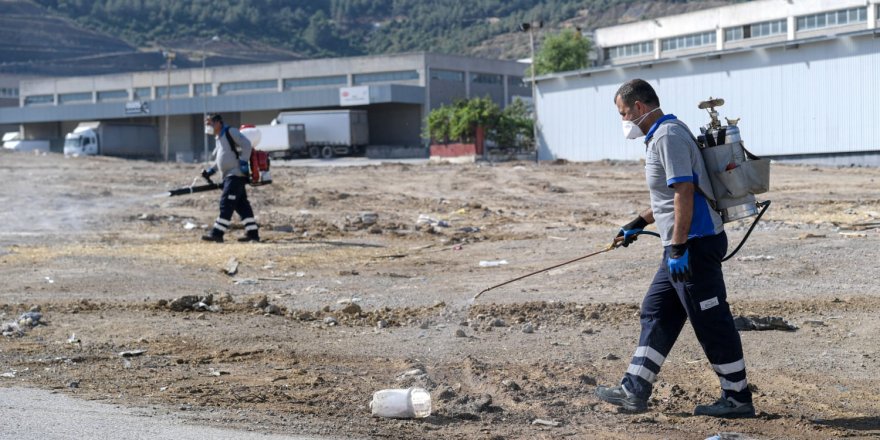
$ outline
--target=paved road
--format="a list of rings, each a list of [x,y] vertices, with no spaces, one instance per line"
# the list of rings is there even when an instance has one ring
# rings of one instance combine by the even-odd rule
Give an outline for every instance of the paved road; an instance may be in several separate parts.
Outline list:
[[[269,435],[252,432],[230,430],[187,424],[179,418],[172,415],[157,414],[152,410],[123,408],[115,405],[75,399],[60,393],[54,394],[49,391],[26,388],[0,388],[0,439],[77,440],[81,439],[104,440],[130,439],[171,440],[330,440],[314,437]]]

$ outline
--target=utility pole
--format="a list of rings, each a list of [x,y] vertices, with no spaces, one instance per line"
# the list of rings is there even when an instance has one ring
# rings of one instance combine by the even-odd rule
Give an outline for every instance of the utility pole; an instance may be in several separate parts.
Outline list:
[[[167,163],[169,159],[169,138],[170,116],[170,97],[171,93],[170,89],[171,83],[171,66],[172,61],[176,56],[174,52],[166,51],[165,50],[164,55],[166,59],[166,67],[167,77],[165,103],[165,119],[164,142],[164,159]]]
[[[520,31],[528,32],[529,36],[531,63],[530,62],[532,104],[533,118],[533,131],[534,145],[536,150],[535,155],[536,164],[539,162],[538,135],[539,131],[538,127],[539,123],[537,107],[536,92],[536,73],[535,68],[536,64],[535,55],[534,32],[534,26],[530,23],[522,23],[520,26]],[[543,21],[539,21],[537,24],[538,29],[543,28]]]
[[[215,35],[211,39],[202,41],[202,69],[203,75],[202,88],[201,92],[203,97],[203,122],[207,117],[208,113],[207,104],[209,89],[207,86],[206,75],[206,60],[207,56],[206,49],[206,44],[209,42],[214,42],[219,41],[219,37]],[[204,161],[208,163],[209,157],[208,148],[208,139],[207,135],[204,135]]]

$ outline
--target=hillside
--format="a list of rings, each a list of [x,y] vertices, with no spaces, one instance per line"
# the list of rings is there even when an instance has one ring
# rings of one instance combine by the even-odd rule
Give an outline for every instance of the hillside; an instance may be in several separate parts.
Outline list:
[[[75,74],[157,69],[162,65],[161,49],[169,48],[183,55],[174,63],[179,67],[200,66],[203,42],[218,34],[222,42],[208,45],[209,65],[308,58],[422,51],[445,53],[465,53],[498,58],[519,58],[528,54],[527,38],[515,31],[519,22],[544,20],[547,30],[573,25],[585,30],[614,24],[733,3],[738,0],[664,0],[647,2],[630,0],[473,0],[465,3],[455,0],[318,0],[306,2],[288,2],[280,0],[196,0],[189,2],[169,0],[0,0],[0,35],[5,43],[0,50],[0,71],[47,74]]]

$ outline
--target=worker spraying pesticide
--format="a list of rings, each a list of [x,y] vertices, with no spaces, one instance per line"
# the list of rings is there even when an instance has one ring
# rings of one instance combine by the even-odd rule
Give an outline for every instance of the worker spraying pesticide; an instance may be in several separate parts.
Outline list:
[[[659,99],[651,85],[644,80],[636,79],[623,84],[616,93],[614,100],[622,120],[624,136],[629,139],[645,137],[646,153],[645,166],[651,206],[632,221],[622,227],[615,238],[625,246],[632,244],[647,225],[656,224],[664,249],[662,261],[641,305],[641,334],[630,364],[618,386],[598,386],[596,393],[601,400],[634,412],[646,411],[649,396],[662,366],[688,318],[720,382],[721,396],[715,403],[695,406],[694,414],[717,417],[755,417],[755,411],[747,379],[742,346],[728,303],[722,268],[728,244],[723,226],[724,222],[756,215],[758,207],[763,207],[758,219],[770,203],[756,204],[753,194],[766,191],[769,184],[769,162],[751,155],[747,157],[738,136],[730,142],[725,139],[725,130],[719,126],[713,107],[724,103],[718,100],[701,103],[700,108],[710,108],[713,122],[698,140],[692,136],[688,127],[673,115],[661,112]]]
[[[223,238],[230,226],[233,213],[238,213],[244,226],[246,235],[238,240],[259,242],[258,226],[251,205],[247,198],[246,185],[249,179],[250,172],[247,158],[251,157],[252,147],[251,141],[238,130],[223,123],[221,115],[215,114],[205,119],[205,134],[214,135],[216,140],[216,146],[213,154],[215,158],[215,164],[202,171],[202,177],[210,181],[210,177],[219,171],[223,177],[222,190],[219,204],[220,212],[210,232],[202,236],[202,240],[216,242],[223,242]]]

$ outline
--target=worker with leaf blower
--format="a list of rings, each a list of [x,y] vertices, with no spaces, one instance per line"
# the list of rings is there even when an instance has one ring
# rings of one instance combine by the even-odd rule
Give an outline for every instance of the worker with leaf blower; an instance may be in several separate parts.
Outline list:
[[[718,417],[754,417],[755,413],[747,381],[742,346],[726,297],[722,263],[728,244],[721,217],[709,200],[713,191],[701,152],[688,127],[673,115],[661,112],[659,99],[651,85],[644,80],[636,79],[623,83],[613,99],[622,118],[624,136],[630,140],[645,136],[646,153],[645,166],[651,207],[621,229],[614,239],[626,247],[634,242],[643,228],[653,223],[660,234],[664,250],[662,261],[641,305],[641,333],[637,347],[620,385],[611,387],[599,386],[595,392],[600,399],[630,411],[645,411],[652,387],[686,320],[690,320],[697,338],[720,381],[722,397],[714,403],[696,406],[693,414]]]
[[[210,232],[202,236],[202,240],[214,242],[223,242],[224,234],[230,229],[233,212],[238,213],[244,226],[247,235],[238,239],[243,242],[251,241],[256,243],[260,240],[257,225],[252,208],[247,198],[246,185],[248,183],[249,169],[247,158],[251,157],[252,143],[240,131],[223,123],[222,115],[214,114],[205,119],[205,134],[215,136],[216,146],[213,152],[216,163],[209,168],[202,171],[202,177],[211,182],[210,177],[219,171],[223,180],[219,206],[221,211]]]

